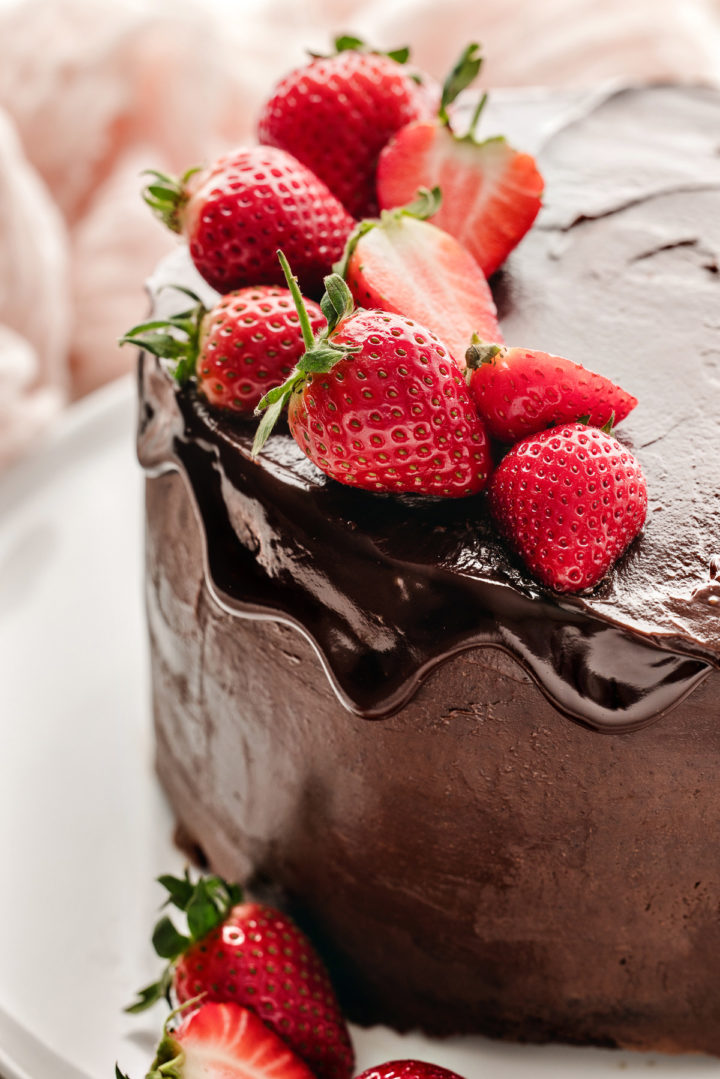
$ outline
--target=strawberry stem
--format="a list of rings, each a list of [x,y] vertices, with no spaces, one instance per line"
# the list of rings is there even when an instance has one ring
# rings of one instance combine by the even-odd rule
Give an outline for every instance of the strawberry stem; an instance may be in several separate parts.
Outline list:
[[[491,363],[498,354],[505,351],[502,345],[485,342],[473,335],[473,340],[466,351],[465,356],[467,366],[469,370],[474,370],[485,364]]]
[[[488,99],[488,95],[486,91],[482,95],[473,113],[467,133],[464,138],[472,142],[477,141],[476,132],[481,116]]]
[[[443,88],[438,116],[441,123],[450,127],[450,117],[447,109],[456,99],[476,78],[482,65],[483,60],[480,50],[481,46],[477,43],[471,43],[466,47],[446,79]]]
[[[360,346],[330,343],[329,337],[337,327],[354,309],[354,301],[346,282],[335,272],[324,279],[326,291],[321,301],[321,309],[327,321],[327,327],[315,338],[298,284],[282,251],[278,251],[278,256],[299,317],[303,339],[306,349],[293,372],[284,384],[269,391],[259,403],[255,411],[256,416],[264,413],[258,426],[252,449],[252,455],[257,457],[293,393],[299,391],[309,375],[316,373],[327,373],[340,360],[348,354],[360,351]]]
[[[288,288],[291,293],[296,309],[299,318],[303,340],[306,350],[311,349],[316,341],[314,335],[303,297],[300,291],[297,277],[293,275],[288,262],[282,250],[278,250],[277,255],[287,283]]]

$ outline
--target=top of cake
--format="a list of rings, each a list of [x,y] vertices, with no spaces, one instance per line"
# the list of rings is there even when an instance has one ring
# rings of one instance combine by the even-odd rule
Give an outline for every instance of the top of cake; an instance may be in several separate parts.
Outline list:
[[[555,127],[537,156],[547,184],[539,222],[491,282],[505,340],[566,356],[621,383],[641,400],[617,435],[643,463],[650,499],[645,531],[593,593],[561,598],[537,584],[491,528],[483,496],[448,501],[370,494],[341,486],[314,469],[285,430],[276,430],[258,459],[250,455],[255,426],[212,411],[188,389],[178,389],[160,365],[146,355],[143,370],[144,411],[141,417],[140,458],[147,468],[180,467],[191,485],[205,531],[210,584],[220,602],[239,613],[281,617],[294,623],[313,640],[346,706],[366,716],[382,716],[400,707],[435,664],[461,648],[487,643],[513,653],[562,712],[597,728],[627,730],[652,720],[679,700],[720,660],[720,491],[715,458],[720,448],[720,101],[717,91],[657,87],[616,91],[569,115],[566,98],[518,94],[503,107],[512,123],[535,122],[539,113]],[[159,270],[150,288],[173,282],[192,285],[204,298],[212,296],[181,251]],[[176,299],[165,290],[155,306],[167,312]]]

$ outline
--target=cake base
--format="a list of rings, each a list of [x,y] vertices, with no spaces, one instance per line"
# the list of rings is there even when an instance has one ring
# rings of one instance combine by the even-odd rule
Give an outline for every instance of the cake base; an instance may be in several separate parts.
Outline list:
[[[720,985],[717,979],[720,809],[716,778],[720,763],[719,672],[715,671],[663,720],[634,733],[610,736],[595,734],[561,717],[515,660],[494,648],[469,649],[436,668],[406,707],[382,723],[360,719],[341,706],[311,645],[297,629],[278,622],[243,619],[222,610],[207,590],[200,531],[184,479],[172,472],[147,481],[147,587],[159,775],[180,821],[219,873],[262,891],[272,882],[273,894],[311,934],[331,968],[348,1015],[363,1025],[377,1022],[439,1034],[472,1032],[524,1041],[562,1041],[649,1050],[720,1052]]]

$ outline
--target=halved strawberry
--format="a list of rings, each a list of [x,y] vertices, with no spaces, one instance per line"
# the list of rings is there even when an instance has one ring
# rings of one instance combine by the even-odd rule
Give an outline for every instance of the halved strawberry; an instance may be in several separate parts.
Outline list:
[[[555,425],[582,420],[593,427],[604,427],[608,422],[619,423],[636,407],[637,399],[609,379],[565,358],[523,348],[511,348],[475,343],[467,351],[468,374],[467,379],[471,394],[490,434],[500,441],[514,443],[525,436]]]
[[[340,269],[358,305],[404,315],[426,326],[445,343],[457,365],[464,370],[466,351],[475,334],[485,340],[502,341],[495,304],[486,279],[475,260],[463,246],[449,234],[422,219],[436,212],[441,197],[437,189],[433,192],[421,191],[417,200],[405,208],[383,213],[381,220],[362,222],[351,236]]]
[[[250,1011],[232,1003],[205,1003],[183,1020],[175,1030],[170,1031],[167,1026],[146,1079],[315,1079],[308,1066],[291,1052],[285,1044]],[[116,1068],[116,1079],[127,1078]]]
[[[458,137],[451,128],[448,107],[476,75],[480,62],[470,45],[445,84],[439,117],[434,122],[412,122],[398,132],[380,154],[377,172],[378,201],[381,209],[402,206],[410,200],[419,187],[439,187],[442,193],[442,205],[432,219],[435,224],[450,233],[471,252],[487,276],[495,272],[530,228],[540,209],[544,182],[533,158],[514,149],[500,136],[478,141],[475,134],[486,96],[479,101],[467,134]]]

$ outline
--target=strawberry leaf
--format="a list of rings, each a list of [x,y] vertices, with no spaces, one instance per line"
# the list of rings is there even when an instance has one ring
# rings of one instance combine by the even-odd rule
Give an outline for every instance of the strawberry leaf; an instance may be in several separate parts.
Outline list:
[[[340,321],[350,315],[354,308],[354,301],[349,288],[343,278],[337,272],[324,277],[325,292],[320,305],[328,324],[327,332],[331,334]]]
[[[256,456],[262,449],[281,413],[293,393],[299,389],[308,374],[326,373],[347,354],[360,351],[360,346],[332,344],[328,340],[328,335],[337,328],[340,322],[352,313],[355,305],[350,291],[342,277],[335,273],[325,278],[326,292],[321,302],[321,309],[328,323],[324,331],[315,336],[297,282],[283,253],[280,249],[277,254],[297,310],[306,351],[297,364],[296,368],[283,385],[272,390],[262,398],[255,411],[256,416],[265,412],[257,430],[252,449],[252,455]]]
[[[163,958],[172,960],[181,955],[190,943],[190,938],[180,933],[169,918],[165,916],[157,922],[152,935],[152,942],[157,955]]]
[[[129,1014],[137,1014],[144,1011],[161,999],[168,999],[171,982],[171,969],[168,965],[159,981],[138,990],[136,1001],[125,1007],[124,1011]]]
[[[449,105],[453,103],[462,91],[469,87],[479,73],[483,60],[478,43],[471,43],[465,49],[447,77],[443,86],[440,106],[438,115],[441,123],[450,127],[450,118],[447,110]]]
[[[189,931],[192,940],[197,941],[219,925],[229,912],[229,905],[225,903],[226,895],[222,896],[213,888],[211,880],[201,879],[196,885],[192,895],[187,905],[186,910]]]
[[[410,56],[410,51],[409,47],[403,47],[398,49],[389,51],[385,54],[390,58],[401,64],[406,64]]]
[[[365,42],[361,39],[351,35],[342,35],[335,38],[334,43],[337,54],[344,51],[362,51],[365,47]]]
[[[121,1072],[117,1063],[115,1065],[115,1079],[130,1079],[126,1074]]]
[[[256,432],[252,448],[252,457],[257,456],[261,451],[285,407],[286,403],[290,396],[290,392],[283,392],[272,401],[268,400],[269,394],[259,402],[256,412],[261,412],[265,410]]]
[[[183,878],[177,878],[170,875],[164,875],[158,878],[158,882],[165,888],[168,893],[168,897],[164,905],[172,904],[180,910],[185,911],[193,893],[194,886],[190,880],[187,869]]]
[[[145,187],[142,194],[144,201],[161,221],[174,232],[180,233],[182,229],[180,218],[181,211],[188,200],[186,184],[190,177],[199,170],[199,166],[190,169],[180,177],[174,177],[155,170],[145,170],[144,175],[152,176],[156,179]]]
[[[167,319],[158,319],[139,324],[130,329],[120,340],[120,345],[132,344],[170,362],[173,375],[181,385],[188,381],[195,373],[199,347],[200,329],[207,310],[200,300],[192,293],[181,286],[167,286],[176,288],[196,300],[196,306]]]

